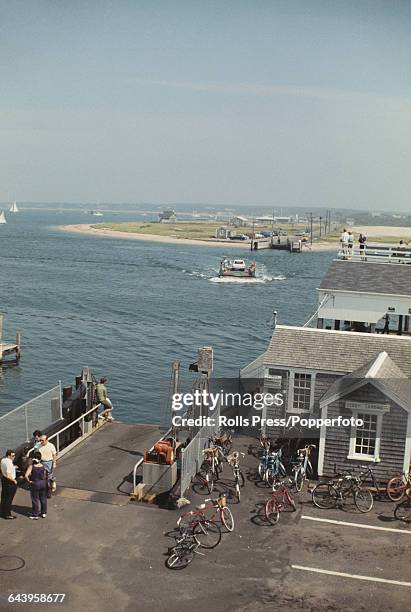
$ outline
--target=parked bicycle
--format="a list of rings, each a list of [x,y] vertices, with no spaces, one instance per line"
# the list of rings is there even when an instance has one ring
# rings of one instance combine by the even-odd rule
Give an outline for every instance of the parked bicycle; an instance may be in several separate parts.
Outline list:
[[[213,445],[220,448],[222,453],[224,457],[227,457],[232,447],[232,433],[224,430],[220,430],[217,434],[215,434],[212,440]]]
[[[227,504],[226,495],[222,495],[216,499],[206,499],[204,503],[197,506],[195,510],[189,511],[181,515],[177,521],[177,525],[182,532],[188,529],[192,529],[196,528],[197,523],[203,524],[205,521],[207,529],[213,529],[210,525],[210,523],[215,523],[219,528],[218,521],[230,532],[234,530],[234,518],[232,513]],[[220,537],[215,545],[218,544],[221,538],[221,532]]]
[[[264,432],[262,428],[261,428],[259,432],[259,441],[261,446],[264,450],[269,451],[271,446],[271,438]]]
[[[406,499],[402,501],[395,507],[394,514],[395,519],[400,520],[408,524],[411,523],[411,488],[407,488],[407,495]]]
[[[240,459],[240,455],[245,456],[245,454],[241,452],[236,451],[227,457],[227,460],[232,469],[234,478],[235,486],[235,490],[238,502],[240,502],[241,496],[241,489],[245,484],[245,479],[243,473],[240,468],[239,463]]]
[[[294,477],[294,483],[297,491],[299,492],[302,490],[304,482],[307,478],[307,474],[311,478],[313,475],[313,468],[309,458],[312,450],[317,447],[311,443],[303,448],[297,450],[298,459],[298,463],[293,465]]]
[[[261,479],[271,486],[279,479],[286,475],[286,470],[281,460],[282,456],[282,450],[280,449],[275,452],[270,452],[266,450],[260,460],[258,471]]]
[[[184,569],[187,565],[191,563],[194,558],[195,554],[204,555],[198,549],[201,545],[201,544],[196,534],[185,530],[180,537],[176,538],[176,544],[169,549],[169,556],[166,561],[166,565],[169,569],[178,570]]]
[[[369,512],[373,506],[373,497],[369,489],[363,486],[360,478],[348,473],[340,477],[332,479],[328,482],[319,484],[312,490],[312,500],[315,506],[322,509],[331,509],[338,506],[342,507],[348,498],[353,498],[355,505],[360,512],[365,513]]]
[[[387,484],[387,494],[389,498],[393,501],[398,502],[403,498],[405,494],[407,489],[411,488],[411,466],[408,473],[409,474],[403,474],[399,476],[396,476],[390,479]]]
[[[221,463],[218,457],[219,450],[215,447],[210,447],[203,450],[204,460],[200,470],[199,476],[209,493],[212,493],[214,486],[215,481],[219,479],[219,475],[222,470]]]
[[[274,524],[278,523],[280,512],[284,511],[288,505],[293,511],[296,511],[296,504],[292,496],[288,486],[284,483],[277,483],[273,486],[273,490],[270,498],[265,505],[265,515],[268,522],[274,525]]]

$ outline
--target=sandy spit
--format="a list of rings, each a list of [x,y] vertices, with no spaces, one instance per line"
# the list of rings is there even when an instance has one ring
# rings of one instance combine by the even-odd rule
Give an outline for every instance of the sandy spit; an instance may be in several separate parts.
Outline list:
[[[59,229],[66,232],[107,237],[155,242],[171,244],[204,246],[211,247],[220,247],[250,250],[250,242],[235,242],[227,240],[202,240],[153,235],[124,232],[108,229],[98,229],[94,228],[89,224],[78,224],[72,225],[59,226]],[[337,251],[340,245],[337,243],[315,243],[312,248],[308,247],[304,248],[304,252],[317,251]]]

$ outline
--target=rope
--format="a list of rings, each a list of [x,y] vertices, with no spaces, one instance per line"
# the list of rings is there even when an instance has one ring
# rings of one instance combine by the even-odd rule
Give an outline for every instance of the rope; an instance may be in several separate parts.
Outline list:
[[[318,314],[323,305],[329,301],[333,296],[330,294],[326,294],[323,299],[320,303],[317,309],[313,315],[310,318],[303,326],[303,327],[307,327]]]

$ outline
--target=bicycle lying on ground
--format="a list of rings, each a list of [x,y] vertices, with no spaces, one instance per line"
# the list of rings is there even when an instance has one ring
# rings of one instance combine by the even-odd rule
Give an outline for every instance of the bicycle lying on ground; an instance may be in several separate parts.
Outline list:
[[[221,539],[221,530],[216,521],[219,520],[230,533],[234,528],[234,517],[227,503],[225,495],[221,495],[218,499],[206,499],[204,503],[197,506],[195,510],[188,511],[180,516],[177,522],[177,525],[181,532],[186,530],[195,529],[198,523],[203,524],[205,523],[205,527],[213,534],[213,528],[211,524],[215,524],[219,528],[220,534],[219,539],[215,533],[216,546]],[[207,541],[214,541],[212,534]]]
[[[296,509],[296,505],[289,489],[285,483],[276,483],[273,487],[273,491],[270,499],[265,503],[265,515],[267,520],[273,525],[277,523],[281,512],[286,509],[287,504],[294,512]]]
[[[312,450],[316,448],[316,445],[310,444],[301,449],[298,449],[297,453],[298,457],[298,462],[293,466],[294,476],[294,483],[297,491],[299,492],[302,490],[304,482],[307,478],[307,474],[311,477],[313,476],[313,468],[309,458]]]
[[[232,469],[234,478],[235,486],[235,490],[238,501],[240,503],[241,493],[241,489],[245,484],[245,479],[243,473],[240,469],[239,464],[240,459],[240,455],[244,456],[246,454],[236,451],[227,457],[227,460]]]
[[[327,482],[318,484],[312,491],[312,500],[315,506],[322,509],[331,509],[338,506],[342,507],[349,498],[353,498],[355,505],[360,512],[365,513],[369,512],[373,506],[373,497],[368,488],[362,486],[362,480],[350,473],[347,474],[334,478]]]
[[[185,530],[180,537],[176,538],[176,543],[173,547],[169,548],[169,556],[166,562],[166,566],[170,569],[177,570],[184,569],[194,559],[194,555],[197,554],[204,555],[198,549],[201,545],[201,544],[196,534]]]

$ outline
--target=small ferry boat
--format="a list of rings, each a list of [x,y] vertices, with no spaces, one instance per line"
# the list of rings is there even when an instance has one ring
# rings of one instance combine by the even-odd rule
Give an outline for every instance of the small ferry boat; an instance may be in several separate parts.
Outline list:
[[[256,267],[255,262],[248,265],[246,263],[244,260],[240,259],[229,260],[228,258],[223,258],[220,263],[219,277],[225,277],[248,278],[255,278],[256,274]]]

